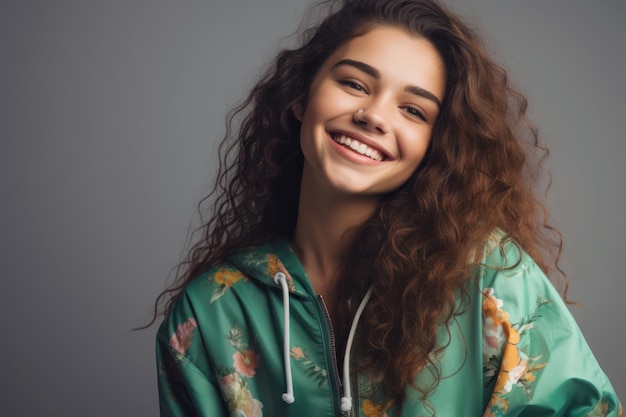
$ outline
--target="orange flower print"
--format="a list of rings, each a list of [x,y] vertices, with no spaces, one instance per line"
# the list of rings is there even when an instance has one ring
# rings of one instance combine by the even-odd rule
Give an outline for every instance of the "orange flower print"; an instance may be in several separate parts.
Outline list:
[[[495,384],[492,397],[484,413],[484,417],[499,416],[507,412],[509,404],[506,395],[515,387],[522,388],[527,396],[531,398],[531,385],[536,379],[534,373],[543,369],[548,363],[534,363],[542,356],[529,357],[526,351],[527,346],[520,346],[522,339],[522,333],[533,330],[535,319],[541,316],[536,313],[540,308],[552,301],[539,298],[537,304],[537,308],[530,317],[524,318],[521,323],[511,324],[508,313],[502,309],[503,301],[496,298],[492,288],[486,288],[483,294],[485,298],[482,305],[483,315],[483,349],[484,373],[486,377],[496,377]]]
[[[293,347],[291,350],[291,356],[297,360],[300,360],[305,358],[304,352],[303,351],[301,347]]]
[[[171,347],[181,354],[184,355],[191,345],[191,340],[193,336],[193,330],[197,327],[197,323],[194,318],[190,318],[182,324],[177,326],[176,332],[172,335],[169,343]]]
[[[527,358],[521,356],[517,348],[513,349],[509,349],[505,348],[505,354],[503,357],[502,368],[503,372],[501,372],[494,389],[496,391],[510,392],[512,388],[526,373],[529,362]]]
[[[386,414],[384,405],[379,404],[379,405],[375,404],[370,400],[364,400],[362,408],[363,414],[368,417],[387,417],[387,412]]]
[[[248,278],[239,271],[223,268],[215,272],[215,274],[208,280],[212,280],[219,285],[214,291],[210,301],[212,303],[220,298],[236,283],[241,280],[247,281]]]
[[[243,278],[245,281],[245,276],[241,272],[237,271],[233,271],[225,269],[223,269],[216,272],[214,278],[215,282],[220,285],[230,288],[234,284]]]
[[[220,376],[219,383],[230,412],[231,416],[254,417],[262,417],[262,412],[263,404],[252,396],[252,394],[247,388],[248,384],[246,378],[253,378],[260,361],[260,355],[251,348],[245,330],[235,323],[229,332],[226,337],[229,343],[236,351],[232,356],[233,360],[233,368],[228,368],[224,367],[220,368]]]
[[[296,346],[291,348],[290,354],[293,358],[301,364],[306,370],[306,374],[317,383],[319,387],[324,386],[327,382],[328,374],[326,370],[317,364],[311,361],[305,350],[302,347]]]
[[[291,292],[295,291],[295,287],[293,283],[293,280],[289,273],[280,260],[275,254],[268,255],[267,264],[266,274],[272,277],[278,272],[282,272],[285,274],[288,286]]]
[[[249,378],[253,377],[255,374],[255,370],[259,363],[259,355],[255,352],[251,350],[242,350],[244,351],[239,351],[234,354],[233,355],[234,364],[233,365],[237,372]]]

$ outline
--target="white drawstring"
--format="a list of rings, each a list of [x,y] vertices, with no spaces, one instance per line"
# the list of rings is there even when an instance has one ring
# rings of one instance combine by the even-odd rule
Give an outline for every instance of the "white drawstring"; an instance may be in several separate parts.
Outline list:
[[[374,290],[370,287],[361,302],[357,310],[351,326],[347,342],[343,365],[344,380],[343,383],[344,391],[343,396],[341,399],[341,412],[347,412],[351,411],[352,407],[351,387],[350,380],[350,353],[354,337],[359,320]]]
[[[283,296],[283,318],[284,342],[283,351],[285,371],[286,387],[286,392],[282,394],[282,399],[285,403],[290,404],[294,403],[295,399],[293,392],[293,385],[290,354],[290,325],[289,302],[289,290],[285,274],[282,272],[277,272],[274,276],[274,282],[281,285]],[[361,302],[357,310],[354,318],[352,322],[348,338],[344,357],[343,370],[344,375],[343,396],[341,399],[341,412],[349,412],[352,408],[352,403],[350,377],[350,357],[351,349],[359,320],[374,290],[370,287]]]
[[[284,321],[283,325],[284,335],[284,344],[283,351],[287,392],[282,394],[282,400],[288,404],[292,404],[295,400],[293,392],[293,386],[290,355],[290,326],[289,322],[290,318],[289,309],[289,291],[286,276],[283,272],[277,272],[274,276],[274,282],[281,285],[283,294],[283,309]]]

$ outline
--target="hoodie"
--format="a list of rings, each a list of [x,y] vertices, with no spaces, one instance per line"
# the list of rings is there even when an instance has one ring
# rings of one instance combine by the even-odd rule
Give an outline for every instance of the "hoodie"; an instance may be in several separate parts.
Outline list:
[[[375,376],[350,372],[352,339],[348,340],[343,370],[338,370],[332,327],[323,299],[315,293],[299,261],[286,239],[242,251],[187,284],[157,333],[157,367],[161,416],[314,417],[348,416],[371,417],[411,417],[432,415],[461,417],[484,416],[624,416],[612,386],[595,359],[574,320],[556,291],[534,261],[513,242],[504,242],[497,232],[487,241],[475,278],[468,281],[469,303],[463,314],[456,316],[446,332],[442,327],[440,344],[446,349],[434,359],[441,378],[435,391],[424,401],[408,386],[406,401],[392,409],[384,409],[385,399]],[[351,337],[357,331],[360,312],[366,309],[371,290],[361,303],[351,326]],[[416,376],[418,385],[428,384],[433,373],[427,369]]]

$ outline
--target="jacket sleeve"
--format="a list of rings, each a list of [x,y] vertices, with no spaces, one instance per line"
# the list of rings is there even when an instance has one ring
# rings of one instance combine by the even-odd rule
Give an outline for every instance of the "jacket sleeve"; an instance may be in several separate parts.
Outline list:
[[[615,392],[605,373],[601,369],[570,312],[558,293],[535,262],[513,242],[494,250],[483,264],[483,357],[486,382],[493,391],[485,410],[484,417],[519,416],[623,417],[623,411]]]
[[[203,299],[204,293],[196,294],[198,288],[205,289],[204,280],[201,280],[197,288],[191,290],[187,288],[182,292],[159,328],[156,338],[156,353],[158,386],[161,417],[214,417],[229,416],[228,409],[224,401],[216,373],[206,346],[200,319],[206,316],[206,312],[200,308],[197,298]],[[210,328],[203,331],[210,332]]]
[[[222,397],[218,387],[205,375],[186,357],[170,346],[170,342],[165,340],[160,333],[157,337],[157,367],[160,411],[161,417],[196,417],[229,416],[228,412],[224,409]]]

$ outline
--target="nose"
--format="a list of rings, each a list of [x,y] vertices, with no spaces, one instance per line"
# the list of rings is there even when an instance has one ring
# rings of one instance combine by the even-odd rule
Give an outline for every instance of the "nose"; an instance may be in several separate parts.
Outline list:
[[[370,131],[385,134],[390,131],[390,125],[388,116],[386,116],[382,106],[378,103],[370,103],[369,107],[364,107],[357,110],[353,116],[353,119],[355,123]]]

